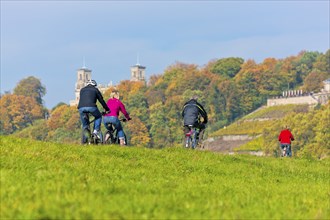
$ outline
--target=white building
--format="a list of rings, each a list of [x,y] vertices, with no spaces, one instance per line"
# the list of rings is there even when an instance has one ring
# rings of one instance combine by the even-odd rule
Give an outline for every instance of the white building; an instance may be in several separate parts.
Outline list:
[[[283,97],[274,98],[270,99],[267,100],[267,106],[281,105],[292,104],[307,104],[311,106],[314,106],[318,104],[326,104],[328,101],[330,97],[330,79],[326,79],[328,80],[323,81],[324,85],[324,88],[318,93],[311,93],[305,94],[300,90],[292,90],[283,92]]]

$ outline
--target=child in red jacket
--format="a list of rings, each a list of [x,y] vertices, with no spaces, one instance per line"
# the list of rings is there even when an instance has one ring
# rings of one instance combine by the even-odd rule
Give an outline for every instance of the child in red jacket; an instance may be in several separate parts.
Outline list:
[[[278,139],[280,141],[282,152],[282,156],[287,156],[291,157],[292,156],[291,145],[291,141],[295,140],[291,132],[290,131],[288,126],[284,126],[286,127],[281,131],[279,136]]]

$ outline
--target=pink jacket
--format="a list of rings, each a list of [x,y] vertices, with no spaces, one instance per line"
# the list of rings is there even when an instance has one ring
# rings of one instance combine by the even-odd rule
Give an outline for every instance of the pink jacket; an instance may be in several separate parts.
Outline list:
[[[123,113],[126,119],[130,119],[130,117],[126,110],[124,105],[120,100],[115,98],[112,98],[107,101],[107,106],[109,107],[110,111],[111,112],[105,115],[106,116],[113,116],[118,118],[119,116],[120,110]]]

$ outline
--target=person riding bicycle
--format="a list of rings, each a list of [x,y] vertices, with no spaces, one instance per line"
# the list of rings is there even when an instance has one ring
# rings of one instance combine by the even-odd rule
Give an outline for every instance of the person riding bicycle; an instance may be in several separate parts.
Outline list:
[[[80,97],[77,109],[78,108],[80,116],[80,117],[83,127],[83,129],[88,128],[89,128],[89,123],[88,119],[84,116],[86,114],[84,113],[89,113],[93,115],[95,119],[93,129],[94,129],[93,133],[99,138],[101,137],[100,133],[100,129],[102,120],[102,115],[98,108],[96,104],[97,100],[100,102],[106,112],[110,111],[109,107],[106,104],[101,93],[96,86],[97,86],[97,84],[95,80],[88,80],[86,84],[88,84],[80,90]]]
[[[110,110],[110,113],[104,115],[103,120],[104,125],[109,131],[111,128],[109,125],[110,123],[114,125],[117,131],[118,136],[120,143],[120,145],[126,145],[125,140],[125,134],[122,127],[120,120],[118,118],[121,111],[127,120],[131,120],[130,116],[126,110],[125,106],[119,99],[119,91],[115,91],[110,94],[110,97],[108,101],[107,100],[107,105]]]
[[[192,126],[200,129],[199,135],[197,137],[198,140],[199,136],[201,140],[203,140],[203,136],[206,125],[208,121],[208,116],[205,110],[201,104],[197,101],[198,97],[198,96],[194,95],[189,101],[184,104],[182,112],[182,116],[184,121],[184,133],[186,134],[190,132],[190,130],[189,126]]]
[[[280,133],[278,137],[278,139],[280,142],[281,148],[283,151],[282,157],[286,155],[286,151],[285,153],[284,149],[287,148],[288,155],[290,158],[292,154],[291,149],[291,141],[295,140],[288,126],[285,126],[283,130]]]

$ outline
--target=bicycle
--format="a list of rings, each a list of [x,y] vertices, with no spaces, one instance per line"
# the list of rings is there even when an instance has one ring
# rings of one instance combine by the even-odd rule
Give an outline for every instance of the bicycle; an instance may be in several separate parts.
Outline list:
[[[195,149],[198,145],[199,140],[198,136],[199,136],[200,129],[192,126],[193,125],[189,125],[184,127],[190,128],[189,129],[189,132],[185,134],[185,140],[184,144],[186,148],[190,148]]]
[[[290,157],[292,156],[291,149],[291,145],[289,144],[281,144],[281,146],[280,146],[282,151],[281,153],[281,157]]]
[[[92,114],[88,112],[84,112],[84,118],[87,119],[88,123],[88,127],[85,127],[82,132],[82,136],[81,143],[84,144],[96,144],[94,145],[102,144],[103,142],[103,136],[101,131],[99,132],[100,136],[99,138],[96,134],[95,134],[90,131],[90,126],[95,120],[95,116],[94,119],[90,121],[90,116],[92,116]]]
[[[110,129],[109,131],[108,128],[104,135],[104,138],[103,143],[106,144],[120,144],[120,141],[118,136],[118,132],[114,125],[111,123],[107,123],[107,126],[111,128]],[[126,118],[121,118],[123,119],[119,119],[119,121],[124,122],[128,121],[127,120]],[[124,134],[125,144],[126,145],[127,145],[127,141],[126,134]]]

